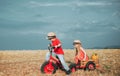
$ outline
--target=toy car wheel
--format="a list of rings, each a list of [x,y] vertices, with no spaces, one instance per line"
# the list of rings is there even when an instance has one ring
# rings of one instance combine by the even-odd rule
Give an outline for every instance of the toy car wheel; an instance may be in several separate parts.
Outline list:
[[[50,74],[54,74],[56,71],[56,65],[53,63],[47,61],[43,63],[41,67],[41,72],[43,73]]]
[[[86,69],[84,70],[95,70],[96,66],[94,62],[90,61],[86,64]]]
[[[77,69],[76,68],[76,64],[72,63],[72,65],[71,63],[69,67],[71,71],[71,72],[75,72]]]

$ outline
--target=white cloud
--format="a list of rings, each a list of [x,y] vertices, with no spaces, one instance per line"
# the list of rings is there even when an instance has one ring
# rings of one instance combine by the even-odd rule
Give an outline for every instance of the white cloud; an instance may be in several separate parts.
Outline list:
[[[112,27],[112,29],[120,32],[120,28],[116,26]]]
[[[77,1],[69,2],[63,2],[59,3],[61,2],[57,3],[46,3],[48,2],[44,3],[34,1],[30,1],[29,4],[31,7],[46,7],[57,6],[61,6],[61,7],[65,6],[69,7],[74,6],[99,6],[112,5],[112,3],[106,2],[75,2]]]
[[[78,6],[101,6],[108,5],[112,5],[112,3],[100,2],[79,2],[75,4]]]
[[[56,6],[68,6],[70,4],[68,3],[43,3],[34,1],[29,1],[31,2],[29,4],[33,7],[43,7]]]

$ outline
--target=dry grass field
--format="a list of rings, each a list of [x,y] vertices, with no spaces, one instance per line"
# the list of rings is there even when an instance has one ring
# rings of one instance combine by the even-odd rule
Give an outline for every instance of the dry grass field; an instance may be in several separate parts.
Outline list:
[[[41,73],[40,71],[40,67],[45,60],[45,56],[46,52],[49,52],[46,50],[47,51],[43,50],[44,51],[40,50],[16,50],[14,51],[10,50],[2,51],[1,49],[0,54],[0,76],[66,76],[64,72],[60,70],[56,70],[58,71],[54,74],[52,75],[46,75]],[[102,73],[98,70],[90,71],[78,70],[74,73],[71,74],[71,76],[120,76],[120,49],[86,49],[86,51],[89,57],[90,56],[91,56],[93,52],[98,54],[99,56],[99,62],[102,68],[106,72]],[[66,62],[70,62],[68,61],[74,62],[74,51],[72,50],[64,50],[65,52],[65,58]],[[69,63],[68,64],[69,66]]]

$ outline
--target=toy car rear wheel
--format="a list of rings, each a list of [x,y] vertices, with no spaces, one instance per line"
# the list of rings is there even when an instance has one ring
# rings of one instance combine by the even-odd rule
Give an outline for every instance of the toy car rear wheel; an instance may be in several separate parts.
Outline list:
[[[71,63],[69,67],[71,71],[71,72],[75,72],[77,70],[76,65],[77,64],[72,63],[72,65]]]
[[[92,70],[91,71],[96,69],[96,66],[94,62],[90,61],[86,64],[86,66],[85,70],[90,70],[88,71]]]
[[[47,74],[54,74],[55,73],[57,68],[55,64],[51,62],[49,62],[47,61],[43,63],[41,67],[41,72]]]

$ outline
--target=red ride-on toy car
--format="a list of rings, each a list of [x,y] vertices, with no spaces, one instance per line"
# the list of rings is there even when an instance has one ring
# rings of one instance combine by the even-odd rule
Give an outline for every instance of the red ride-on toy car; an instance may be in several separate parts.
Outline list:
[[[98,57],[94,55],[93,54],[91,58],[93,58],[87,61],[80,61],[79,59],[78,63],[71,63],[69,67],[71,70],[71,72],[74,72],[78,69],[90,70],[88,71],[92,70],[96,70],[94,69],[99,68]]]
[[[41,69],[40,69],[42,73],[49,74],[54,74],[58,68],[59,69],[64,70],[64,69],[58,57],[57,56],[55,57],[52,56],[52,53],[53,47],[49,46],[48,48],[50,53],[50,57],[48,61],[46,61],[42,64]]]

